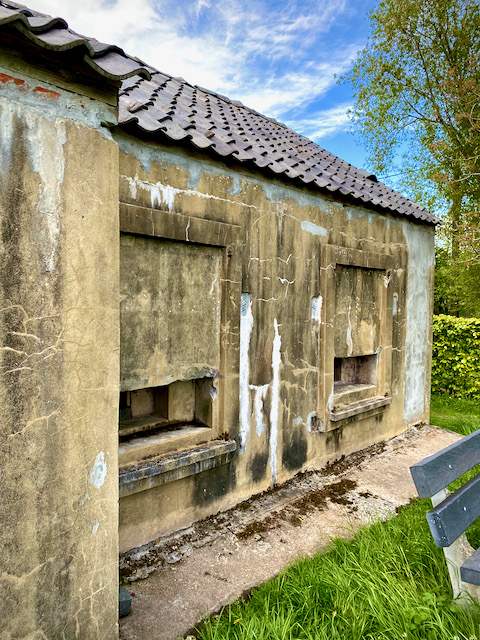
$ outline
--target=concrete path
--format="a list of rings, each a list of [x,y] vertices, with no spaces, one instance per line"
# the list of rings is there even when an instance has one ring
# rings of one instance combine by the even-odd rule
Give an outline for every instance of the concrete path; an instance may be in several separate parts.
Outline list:
[[[410,465],[458,440],[457,434],[430,426],[414,428],[391,440],[345,458],[322,471],[307,472],[279,488],[256,497],[227,512],[219,514],[157,544],[141,553],[122,559],[122,572],[134,580],[127,586],[133,595],[132,613],[120,621],[120,640],[172,640],[183,637],[205,616],[215,612],[281,571],[289,563],[302,556],[312,555],[326,547],[332,536],[351,536],[355,529],[377,517],[388,518],[403,504],[407,504],[416,493],[409,471]]]

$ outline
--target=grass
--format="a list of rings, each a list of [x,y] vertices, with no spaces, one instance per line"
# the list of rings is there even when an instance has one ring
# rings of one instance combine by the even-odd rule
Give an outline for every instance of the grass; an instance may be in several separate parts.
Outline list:
[[[255,589],[248,601],[235,603],[223,611],[222,615],[205,621],[197,636],[200,640],[328,640],[394,640],[406,638],[413,640],[480,640],[480,605],[474,603],[467,613],[452,603],[450,584],[442,551],[434,546],[424,515],[431,507],[429,501],[419,500],[400,510],[396,517],[386,522],[378,522],[359,531],[351,540],[335,539],[329,551],[291,566],[276,578]],[[432,423],[466,434],[480,427],[480,408],[473,402],[434,396],[432,400]]]
[[[431,401],[431,415],[430,420],[431,424],[454,431],[462,435],[466,435],[480,428],[480,402],[473,400],[463,400],[444,395],[433,395]]]

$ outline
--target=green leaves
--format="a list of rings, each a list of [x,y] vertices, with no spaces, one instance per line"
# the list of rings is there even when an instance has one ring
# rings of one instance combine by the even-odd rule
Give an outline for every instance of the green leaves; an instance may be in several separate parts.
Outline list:
[[[352,85],[355,101],[352,111],[354,126],[368,148],[370,167],[376,175],[401,173],[401,179],[396,181],[399,187],[437,213],[444,211],[455,223],[464,222],[479,225],[472,214],[480,200],[480,37],[480,4],[475,0],[381,0],[371,15],[371,35],[365,48],[360,52],[349,73],[343,79]],[[451,227],[452,238],[461,235],[461,229]],[[480,258],[474,252],[472,256],[480,262]]]
[[[432,393],[447,393],[462,398],[480,399],[480,377],[479,373],[480,351],[480,319],[472,318],[459,318],[443,315],[438,315],[433,317],[432,379]]]
[[[448,596],[440,595],[430,592],[425,592],[413,608],[407,609],[406,614],[408,621],[406,625],[407,637],[411,636],[424,638],[430,640],[436,640],[438,636],[437,631],[439,616],[439,610],[444,611],[448,611],[454,614],[458,611],[458,607]]]

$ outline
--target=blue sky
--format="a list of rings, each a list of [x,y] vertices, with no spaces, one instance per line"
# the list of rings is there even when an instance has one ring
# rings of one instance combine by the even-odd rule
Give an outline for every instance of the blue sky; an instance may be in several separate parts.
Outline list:
[[[368,11],[376,4],[375,0],[312,0],[308,2],[297,0],[122,0],[30,0],[27,4],[37,10],[65,18],[72,29],[102,41],[116,44],[160,70],[241,101],[246,105],[283,122],[355,166],[365,166],[366,153],[349,132],[351,126],[346,113],[352,102],[350,88],[336,84],[335,74],[341,74],[364,45],[369,31]]]

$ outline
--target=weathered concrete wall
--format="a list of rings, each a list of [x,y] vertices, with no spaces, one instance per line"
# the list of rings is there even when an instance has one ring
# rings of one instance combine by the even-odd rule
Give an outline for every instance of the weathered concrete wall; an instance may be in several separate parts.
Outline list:
[[[378,270],[338,265],[336,272],[335,323],[335,356],[342,358],[376,353],[380,346],[380,315],[382,276],[382,271]]]
[[[434,262],[435,258],[434,247],[434,238],[429,229],[421,229],[413,228],[409,225],[404,225],[404,232],[407,239],[409,252],[408,291],[406,306],[405,380],[404,385],[404,420],[406,424],[418,421],[429,421],[430,395],[431,353],[432,346],[433,282]],[[425,274],[429,275],[428,283],[425,280]]]
[[[428,374],[412,383],[423,399],[428,392],[429,349],[406,345],[406,336],[412,343],[412,326],[428,333],[428,318],[422,310],[432,297],[433,251],[433,229],[335,202],[303,188],[294,188],[240,169],[227,167],[196,154],[140,142],[122,133],[114,134],[120,148],[120,198],[125,232],[194,243],[200,252],[209,244],[222,244],[202,236],[185,235],[188,230],[222,223],[240,229],[235,241],[223,243],[225,254],[238,261],[238,270],[223,276],[220,366],[217,400],[219,411],[218,434],[226,432],[238,442],[238,454],[232,462],[164,486],[126,496],[120,502],[120,547],[124,549],[189,524],[192,520],[214,512],[288,478],[310,466],[321,466],[330,460],[401,432],[408,424],[428,418],[428,405],[403,413],[411,401],[412,385],[405,377],[405,361],[410,378],[422,368]],[[334,392],[334,358],[373,353],[377,358],[378,378],[363,400],[375,401],[352,415],[338,414]],[[188,341],[197,331],[185,318],[183,330]],[[346,299],[351,295],[350,313],[339,302]],[[411,296],[421,294],[423,304],[418,308]],[[122,359],[130,357],[127,345],[122,343]],[[347,336],[353,342],[348,350]]]
[[[118,278],[118,147],[100,131],[100,120],[110,113],[108,107],[2,66],[0,92],[0,400],[2,420],[0,426],[0,459],[2,486],[0,501],[0,636],[1,640],[36,638],[47,640],[117,638],[117,559],[118,495],[117,428],[119,359]]]
[[[220,342],[222,253],[220,248],[161,240],[122,233],[120,249],[121,261],[121,341],[123,353],[121,372],[121,390],[129,390],[170,384],[178,380],[190,380],[217,375],[220,367]]]

